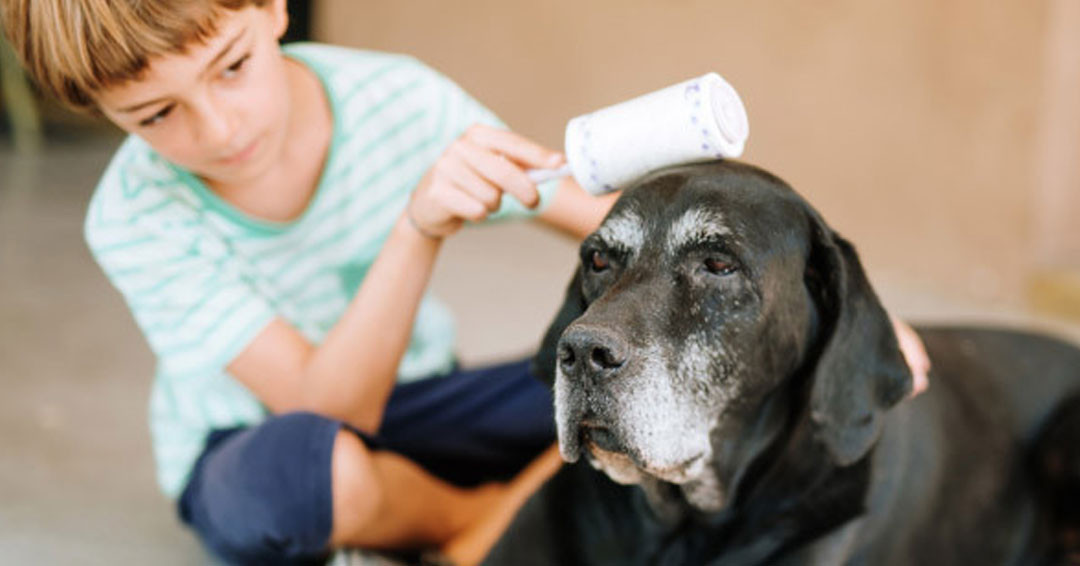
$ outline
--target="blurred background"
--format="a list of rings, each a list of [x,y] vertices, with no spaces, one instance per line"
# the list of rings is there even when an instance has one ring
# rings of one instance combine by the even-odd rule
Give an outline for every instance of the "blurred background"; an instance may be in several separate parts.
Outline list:
[[[325,0],[291,3],[291,38],[412,54],[448,75],[524,134],[558,149],[569,118],[715,69],[738,89],[750,115],[751,133],[744,159],[779,174],[812,202],[834,227],[855,243],[887,308],[916,323],[975,322],[1030,327],[1080,340],[1080,4],[1072,0],[854,0],[739,2],[724,0],[549,0],[541,4],[485,0]],[[26,87],[6,54],[0,65],[3,89],[0,128],[0,563],[199,564],[208,561],[154,485],[145,410],[153,359],[118,295],[91,260],[80,235],[84,205],[121,135],[106,124],[64,112]],[[459,316],[462,359],[468,364],[524,355],[533,348],[556,307],[575,262],[576,244],[533,225],[470,228],[448,244],[433,285]]]

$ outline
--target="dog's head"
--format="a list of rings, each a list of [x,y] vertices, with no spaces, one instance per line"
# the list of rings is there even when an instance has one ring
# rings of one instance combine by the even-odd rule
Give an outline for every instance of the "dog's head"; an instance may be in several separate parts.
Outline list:
[[[835,464],[843,467],[864,457],[878,436],[882,411],[900,400],[910,388],[910,377],[887,318],[865,278],[853,248],[826,226],[817,213],[777,177],[750,166],[729,161],[671,168],[654,173],[626,190],[600,227],[580,247],[581,265],[569,288],[565,302],[543,343],[536,362],[541,373],[553,381],[560,449],[569,462],[582,455],[618,483],[637,483],[651,478],[680,485],[692,504],[713,511],[726,505],[748,467],[792,425],[792,415],[808,412],[815,438]]]

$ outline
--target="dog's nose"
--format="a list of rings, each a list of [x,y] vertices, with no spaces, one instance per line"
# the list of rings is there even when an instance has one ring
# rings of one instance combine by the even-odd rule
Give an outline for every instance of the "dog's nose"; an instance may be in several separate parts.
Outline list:
[[[611,376],[626,362],[629,347],[625,341],[612,331],[594,327],[572,327],[563,334],[558,347],[560,368],[568,375],[578,372],[585,372],[599,376]]]

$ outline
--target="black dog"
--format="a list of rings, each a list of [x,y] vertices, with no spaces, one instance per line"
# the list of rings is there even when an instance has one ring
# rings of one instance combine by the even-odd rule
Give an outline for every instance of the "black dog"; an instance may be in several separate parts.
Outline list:
[[[852,246],[829,229],[816,212],[780,179],[743,163],[719,162],[660,170],[628,189],[603,223],[581,246],[581,267],[536,359],[539,373],[554,388],[559,442],[565,460],[579,463],[565,467],[527,503],[485,563],[493,565],[552,565],[965,564],[1048,564],[1064,562],[1080,500],[1065,501],[1080,485],[1080,401],[1080,367],[1080,350],[1049,338],[1000,330],[920,329],[933,365],[930,391],[908,401],[911,379],[889,321],[867,281]]]

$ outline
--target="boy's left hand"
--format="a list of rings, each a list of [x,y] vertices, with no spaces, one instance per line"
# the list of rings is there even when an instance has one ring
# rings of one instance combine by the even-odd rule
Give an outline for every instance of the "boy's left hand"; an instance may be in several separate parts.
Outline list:
[[[928,388],[928,374],[931,364],[922,342],[916,332],[908,325],[899,319],[889,315],[902,353],[913,376],[913,388],[910,396],[914,397]]]

